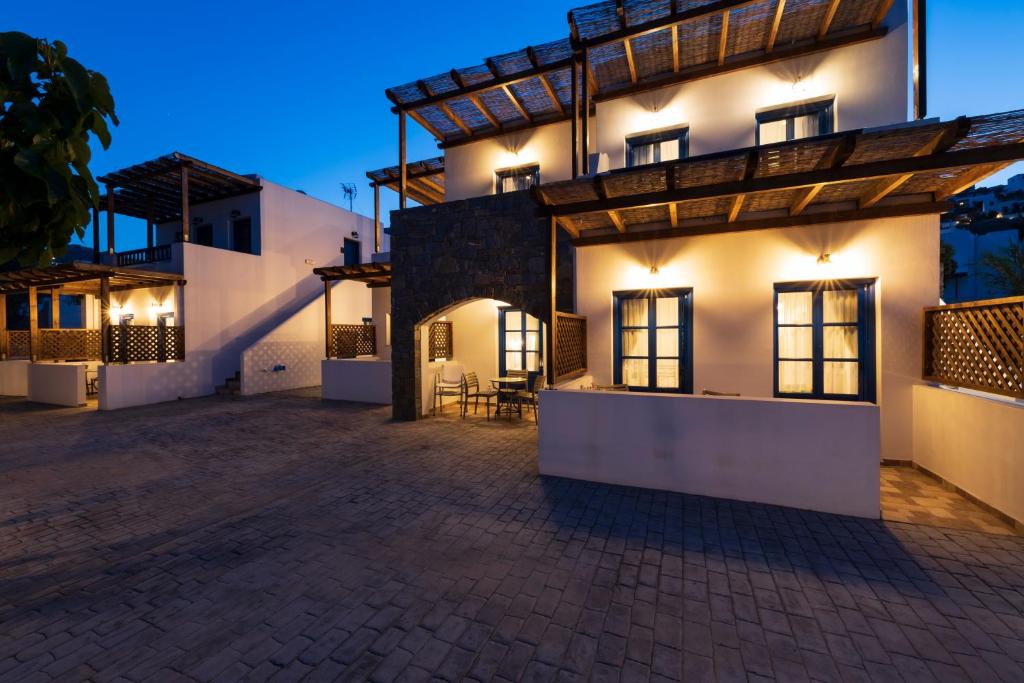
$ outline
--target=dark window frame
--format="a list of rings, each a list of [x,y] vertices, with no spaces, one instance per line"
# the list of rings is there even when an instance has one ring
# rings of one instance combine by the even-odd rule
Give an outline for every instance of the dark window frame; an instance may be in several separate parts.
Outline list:
[[[510,178],[530,177],[530,184],[530,188],[535,187],[540,184],[540,165],[535,163],[519,166],[500,169],[495,171],[495,194],[499,195],[506,194],[502,187],[502,180]]]
[[[534,316],[538,323],[538,351],[528,351],[526,347],[526,336],[528,331],[532,331],[527,328],[527,316],[531,315],[521,308],[513,306],[503,306],[498,308],[499,318],[498,328],[499,342],[499,376],[507,376],[506,347],[506,333],[510,331],[506,325],[506,313],[511,312],[519,312],[521,316],[520,329],[511,331],[518,331],[522,336],[521,365],[524,369],[528,368],[527,354],[536,353],[538,361],[536,371],[528,370],[529,378],[529,386],[533,387],[533,381],[535,377],[543,373],[545,367],[544,322]]]
[[[613,329],[614,333],[613,356],[613,372],[615,384],[622,384],[622,363],[624,359],[622,352],[622,301],[634,299],[648,299],[648,323],[646,328],[635,328],[629,327],[625,329],[648,329],[648,387],[629,387],[629,391],[649,393],[668,393],[693,394],[693,287],[687,287],[651,290],[622,290],[613,292]],[[657,387],[657,332],[655,299],[669,296],[677,297],[679,301],[679,338],[678,342],[680,371],[680,386],[676,388]],[[627,356],[626,359],[639,357]],[[668,329],[664,325],[659,329]]]
[[[231,250],[239,253],[254,254],[254,247],[253,230],[254,222],[251,216],[239,216],[241,217],[231,219]],[[237,224],[245,221],[249,221],[248,238],[248,250],[239,250],[236,238],[237,234],[236,229]]]
[[[760,112],[755,115],[756,124],[755,129],[755,144],[761,146],[761,128],[762,124],[785,120],[787,124],[786,142],[795,140],[795,118],[815,113],[819,114],[819,127],[818,136],[829,135],[835,131],[835,97],[804,103],[789,105]]]
[[[664,142],[675,139],[679,144],[679,153],[678,160],[686,159],[689,155],[689,145],[690,129],[688,125],[629,135],[625,138],[626,154],[626,168],[632,168],[662,162],[660,146],[655,147],[655,160],[646,164],[637,164],[634,160],[634,148],[638,146]]]
[[[773,397],[778,398],[849,401],[876,403],[877,392],[876,381],[877,356],[875,306],[875,278],[857,278],[853,279],[775,283],[773,299]],[[857,326],[858,336],[858,394],[825,394],[824,389],[824,362],[853,362],[848,359],[825,359],[824,354],[824,328],[832,326],[849,326],[849,323],[823,323],[823,293],[823,291],[857,290],[858,314]],[[786,324],[782,327],[812,327],[812,359],[783,359],[788,360],[809,360],[812,364],[812,391],[808,393],[779,392],[779,345],[778,294],[810,291],[812,295],[812,324]]]

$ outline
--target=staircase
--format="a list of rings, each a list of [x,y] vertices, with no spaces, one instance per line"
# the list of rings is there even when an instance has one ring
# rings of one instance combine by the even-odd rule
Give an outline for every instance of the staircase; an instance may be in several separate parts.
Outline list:
[[[240,371],[238,371],[231,377],[226,379],[224,384],[216,387],[215,391],[217,395],[240,395]]]

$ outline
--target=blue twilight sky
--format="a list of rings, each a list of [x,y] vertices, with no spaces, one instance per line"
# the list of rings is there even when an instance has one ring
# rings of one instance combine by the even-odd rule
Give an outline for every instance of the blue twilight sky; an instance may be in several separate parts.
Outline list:
[[[92,168],[97,175],[176,150],[241,173],[253,172],[336,204],[345,203],[339,183],[354,182],[360,187],[354,210],[372,216],[372,195],[364,172],[397,162],[397,127],[383,89],[451,69],[477,64],[485,57],[565,36],[567,9],[588,3],[570,0],[518,0],[514,12],[502,4],[482,5],[476,0],[357,2],[181,0],[177,2],[52,0],[45,2],[5,2],[0,28],[65,41],[73,58],[109,77],[120,120],[111,149],[97,154]],[[929,7],[930,115],[943,118],[1024,108],[1024,78],[1020,71],[1020,27],[1024,25],[1024,3],[1019,0],[931,0]],[[410,160],[439,154],[431,137],[410,120]],[[134,220],[119,226],[118,250],[145,245],[142,227]],[[397,207],[396,194],[385,190],[381,196],[384,211]],[[1003,182],[1010,170],[989,182]]]

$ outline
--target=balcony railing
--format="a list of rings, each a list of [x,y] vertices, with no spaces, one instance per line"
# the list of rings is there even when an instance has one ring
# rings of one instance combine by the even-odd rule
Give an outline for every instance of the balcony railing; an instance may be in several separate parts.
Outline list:
[[[330,357],[342,359],[376,355],[376,330],[375,325],[336,324],[332,326],[331,352]]]
[[[7,359],[30,359],[31,349],[30,331],[26,330],[0,330],[0,357]]]
[[[38,360],[101,360],[102,356],[101,331],[97,329],[40,329],[39,334],[39,350],[36,355]]]
[[[1009,298],[935,307],[925,309],[925,324],[923,378],[929,381],[1024,399],[1024,297]]]
[[[170,245],[158,245],[158,246],[139,249],[117,253],[117,266],[132,266],[171,260],[172,256]]]

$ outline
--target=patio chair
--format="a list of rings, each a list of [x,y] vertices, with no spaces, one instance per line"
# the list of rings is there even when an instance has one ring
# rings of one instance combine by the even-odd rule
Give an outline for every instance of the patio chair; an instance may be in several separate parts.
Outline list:
[[[539,403],[539,392],[546,388],[546,379],[544,375],[540,374],[535,379],[531,388],[517,392],[517,395],[521,403],[534,411],[535,421],[539,424],[539,415],[538,411]]]
[[[494,389],[481,389],[479,385],[478,377],[475,372],[469,372],[464,375],[464,389],[463,393],[464,399],[462,417],[465,418],[468,413],[468,403],[470,398],[474,398],[474,415],[477,415],[479,400],[485,398],[485,411],[488,421],[490,417],[490,405],[492,399],[496,399],[498,395],[498,391]]]
[[[443,415],[444,409],[444,398],[452,396],[458,397],[460,402],[462,401],[464,385],[464,373],[462,364],[453,362],[442,365],[440,370],[434,376],[434,384],[432,414],[436,416],[438,405]]]

